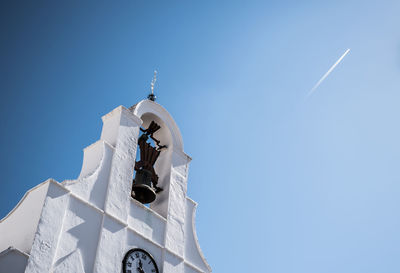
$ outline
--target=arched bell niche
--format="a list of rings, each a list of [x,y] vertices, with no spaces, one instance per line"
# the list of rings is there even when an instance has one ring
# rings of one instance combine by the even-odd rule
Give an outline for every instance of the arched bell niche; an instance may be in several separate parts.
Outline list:
[[[170,131],[168,127],[163,121],[163,120],[156,115],[148,112],[149,113],[145,113],[140,117],[143,122],[141,128],[145,129],[149,128],[149,125],[153,122],[157,123],[160,127],[152,136],[159,141],[159,145],[167,147],[161,149],[158,157],[154,165],[154,170],[158,177],[158,182],[157,186],[163,189],[161,192],[157,193],[156,198],[149,206],[155,211],[161,215],[166,218],[167,217],[168,203],[169,184],[171,172],[171,161],[173,148],[173,144],[172,137]],[[154,144],[154,140],[153,142],[150,138],[148,142]]]
[[[190,158],[183,152],[183,145],[182,136],[179,129],[171,115],[159,104],[150,100],[144,100],[129,108],[134,115],[142,120],[142,128],[147,129],[152,120],[162,127],[154,133],[154,137],[160,140],[160,144],[168,146],[160,153],[159,157],[154,165],[155,171],[159,178],[158,186],[164,189],[163,191],[157,194],[156,200],[149,204],[151,208],[162,216],[167,218],[168,213],[169,199],[171,191],[170,187],[174,176],[177,171],[181,173],[183,180],[182,184],[186,184],[186,172]],[[183,192],[179,196],[185,196],[186,190],[186,185],[182,185]],[[180,198],[178,202],[186,202],[184,198]]]

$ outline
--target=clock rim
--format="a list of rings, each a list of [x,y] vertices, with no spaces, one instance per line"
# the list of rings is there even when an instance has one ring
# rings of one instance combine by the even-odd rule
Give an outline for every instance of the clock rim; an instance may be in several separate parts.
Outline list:
[[[127,260],[131,253],[136,251],[140,251],[143,252],[149,256],[155,266],[156,272],[157,273],[159,273],[159,270],[157,264],[155,260],[151,254],[145,250],[140,248],[134,248],[132,249],[131,249],[126,253],[122,262],[123,268],[122,266],[123,273],[125,273],[125,271]]]

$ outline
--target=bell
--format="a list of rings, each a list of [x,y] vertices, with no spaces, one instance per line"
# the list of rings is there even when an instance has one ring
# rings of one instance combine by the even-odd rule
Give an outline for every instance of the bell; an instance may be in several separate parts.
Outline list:
[[[152,184],[151,177],[152,179],[152,174],[153,173],[148,170],[144,169],[139,169],[141,170],[137,170],[132,189],[132,193],[131,194],[133,198],[144,204],[147,204],[153,202],[156,198],[156,194]]]

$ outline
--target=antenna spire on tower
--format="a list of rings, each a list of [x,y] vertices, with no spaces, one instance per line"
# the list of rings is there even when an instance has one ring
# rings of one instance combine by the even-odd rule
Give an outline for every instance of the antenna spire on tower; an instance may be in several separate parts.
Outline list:
[[[157,74],[157,70],[154,70],[154,74],[153,78],[151,82],[151,92],[148,96],[148,99],[152,101],[155,101],[156,100],[156,96],[154,94],[154,86],[157,79],[156,78]]]

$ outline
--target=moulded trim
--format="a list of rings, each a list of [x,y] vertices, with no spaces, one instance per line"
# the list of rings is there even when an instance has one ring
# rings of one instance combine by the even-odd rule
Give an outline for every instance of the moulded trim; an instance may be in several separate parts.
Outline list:
[[[205,257],[204,256],[199,244],[199,240],[198,239],[196,230],[195,223],[196,210],[198,205],[195,201],[188,197],[185,198],[194,205],[193,208],[191,223],[192,223],[192,228],[195,244],[198,251],[204,263],[209,271],[211,272],[212,270]]]

